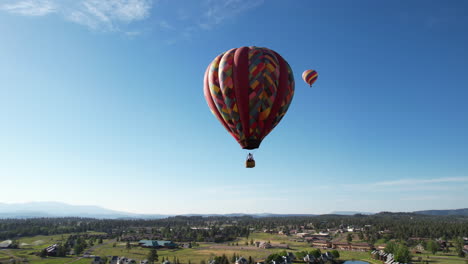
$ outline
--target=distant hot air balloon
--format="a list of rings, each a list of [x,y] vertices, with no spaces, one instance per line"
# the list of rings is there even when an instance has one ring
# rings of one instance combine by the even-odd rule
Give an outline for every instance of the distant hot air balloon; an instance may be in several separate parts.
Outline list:
[[[243,47],[229,50],[216,57],[209,65],[205,73],[204,82],[204,92],[207,103],[212,112],[231,135],[235,138],[242,148],[250,150],[258,148],[263,140],[281,120],[285,114],[292,100],[294,92],[294,79],[292,70],[286,61],[276,52],[267,48],[253,47]],[[253,157],[249,154],[248,161],[253,161]],[[253,167],[251,163],[246,167]]]
[[[302,77],[305,82],[310,85],[310,87],[312,86],[315,81],[316,81],[318,77],[318,73],[314,70],[307,70],[303,72]]]

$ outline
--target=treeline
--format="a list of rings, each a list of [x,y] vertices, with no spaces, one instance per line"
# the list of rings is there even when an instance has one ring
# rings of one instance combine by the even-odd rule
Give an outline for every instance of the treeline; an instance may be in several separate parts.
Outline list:
[[[145,238],[163,239],[176,241],[197,242],[205,241],[218,242],[231,241],[238,237],[248,237],[250,232],[268,230],[272,232],[282,231],[287,234],[292,230],[299,232],[312,229],[318,232],[330,229],[345,228],[350,225],[363,230],[358,234],[371,243],[382,238],[387,240],[394,239],[407,240],[412,237],[453,239],[468,235],[468,216],[429,216],[405,213],[381,213],[373,215],[363,215],[345,216],[335,215],[268,217],[262,218],[247,216],[232,217],[218,216],[203,217],[199,216],[179,216],[162,219],[145,220],[141,219],[101,219],[79,218],[75,217],[67,218],[4,219],[0,219],[0,239],[13,239],[24,236],[45,235],[50,235],[91,231],[104,232],[109,237],[127,240]]]

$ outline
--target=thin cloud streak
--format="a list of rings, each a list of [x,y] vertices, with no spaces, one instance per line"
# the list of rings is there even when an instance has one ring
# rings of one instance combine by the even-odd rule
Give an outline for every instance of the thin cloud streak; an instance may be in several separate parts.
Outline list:
[[[0,10],[6,11],[10,13],[22,15],[27,16],[43,16],[52,13],[56,12],[56,7],[54,3],[48,0],[25,0],[23,1],[1,5]]]
[[[446,178],[424,179],[405,179],[393,181],[387,181],[379,182],[371,184],[371,185],[376,186],[395,186],[402,185],[421,184],[442,183],[447,183],[464,182],[468,182],[468,177],[446,177]]]
[[[15,14],[26,16],[43,16],[51,14],[57,14],[61,16],[66,20],[82,25],[94,30],[113,31],[117,31],[121,25],[145,19],[149,16],[153,4],[153,0],[22,0],[18,2],[9,1],[9,3],[0,6],[0,10]]]
[[[207,9],[203,15],[202,20],[199,24],[199,27],[205,30],[209,30],[225,21],[226,20],[234,17],[245,11],[255,8],[263,4],[264,0],[251,0],[247,1],[241,0],[229,0],[225,1],[213,0],[209,0],[205,2]]]

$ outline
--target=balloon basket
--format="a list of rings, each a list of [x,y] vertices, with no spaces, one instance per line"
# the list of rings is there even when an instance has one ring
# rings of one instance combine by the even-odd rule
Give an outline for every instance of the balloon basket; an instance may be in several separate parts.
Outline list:
[[[254,168],[255,166],[255,161],[253,160],[249,160],[251,161],[247,160],[246,163],[246,168]]]

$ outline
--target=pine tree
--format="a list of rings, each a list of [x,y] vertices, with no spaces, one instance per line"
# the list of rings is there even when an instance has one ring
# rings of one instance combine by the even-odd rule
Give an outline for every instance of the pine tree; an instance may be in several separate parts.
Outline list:
[[[154,249],[151,249],[147,257],[147,258],[150,263],[155,263],[153,262],[158,261],[158,255],[156,249],[152,248]]]

